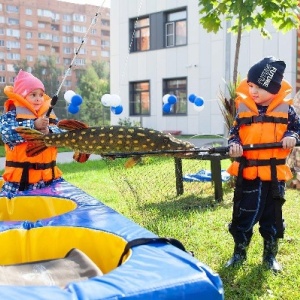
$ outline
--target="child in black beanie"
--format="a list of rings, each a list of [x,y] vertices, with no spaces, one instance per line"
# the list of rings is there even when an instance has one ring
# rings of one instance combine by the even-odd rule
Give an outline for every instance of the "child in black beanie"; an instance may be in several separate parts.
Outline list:
[[[292,105],[292,100],[284,100],[285,96],[291,92],[291,85],[283,79],[286,63],[273,57],[267,57],[250,67],[247,78],[241,82],[236,91],[238,96],[236,100],[237,113],[234,123],[230,130],[229,145],[229,156],[237,159],[231,165],[228,170],[231,175],[236,176],[236,185],[234,195],[232,220],[229,226],[229,231],[233,237],[235,244],[233,257],[226,263],[226,267],[238,265],[246,260],[246,252],[251,240],[254,225],[259,222],[259,231],[264,240],[263,261],[266,267],[279,273],[282,269],[276,258],[278,247],[278,239],[283,237],[285,227],[282,217],[282,206],[284,202],[285,182],[292,178],[292,173],[286,163],[286,159],[299,138],[300,132],[300,120]],[[282,148],[243,151],[243,145],[252,144],[274,143],[282,141]]]

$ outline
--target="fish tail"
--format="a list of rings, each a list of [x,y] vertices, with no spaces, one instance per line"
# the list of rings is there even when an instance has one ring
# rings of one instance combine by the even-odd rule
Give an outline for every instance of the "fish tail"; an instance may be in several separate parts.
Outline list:
[[[18,134],[27,142],[26,155],[29,157],[35,156],[42,152],[48,148],[44,140],[44,134],[39,131],[26,127],[19,127],[15,129]]]

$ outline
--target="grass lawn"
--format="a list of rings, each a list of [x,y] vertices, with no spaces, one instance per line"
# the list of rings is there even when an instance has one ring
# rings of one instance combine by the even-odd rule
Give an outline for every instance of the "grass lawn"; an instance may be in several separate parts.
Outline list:
[[[262,240],[256,226],[254,235],[248,253],[248,260],[241,268],[227,269],[223,267],[226,261],[231,257],[233,249],[233,241],[226,227],[231,220],[233,190],[229,185],[224,182],[224,201],[216,202],[214,198],[214,190],[210,182],[202,183],[192,183],[184,182],[184,194],[179,196],[176,195],[174,167],[173,159],[146,157],[141,163],[130,169],[124,167],[125,159],[89,161],[83,164],[77,163],[59,164],[65,179],[142,226],[162,237],[172,237],[178,239],[185,245],[186,249],[194,252],[196,258],[207,265],[221,276],[225,291],[225,299],[232,300],[291,300],[300,299],[300,266],[299,261],[300,235],[300,224],[299,219],[300,203],[299,190],[287,189],[286,196],[286,202],[283,208],[284,217],[287,226],[284,240],[280,240],[278,259],[284,269],[282,274],[275,275],[261,266],[262,249]],[[185,159],[183,163],[183,174],[194,173],[201,169],[208,169],[210,164],[206,161]],[[221,169],[225,169],[229,164],[229,160],[223,160]]]
[[[289,300],[300,299],[300,266],[298,262],[300,225],[299,221],[300,199],[298,190],[287,189],[286,200],[283,211],[287,226],[284,240],[280,241],[278,259],[283,266],[284,270],[283,274],[275,275],[261,266],[262,249],[262,240],[256,226],[256,230],[248,252],[248,260],[241,268],[228,270],[223,267],[224,263],[231,257],[233,249],[233,241],[227,230],[227,225],[231,218],[232,204],[232,189],[224,183],[224,201],[220,203],[214,201],[212,183],[184,183],[185,193],[180,196],[175,196],[173,160],[169,159],[152,159],[131,169],[125,169],[123,160],[109,162],[101,160],[91,161],[81,165],[74,163],[60,165],[64,173],[64,178],[142,226],[162,237],[171,237],[179,239],[188,250],[192,250],[197,258],[220,274],[224,285],[225,293],[225,299],[236,300],[252,300],[256,299],[267,300],[272,299]],[[183,166],[184,174],[196,167],[194,160],[193,164],[188,160]],[[207,163],[198,161],[197,168],[207,168]],[[222,161],[224,169],[228,165],[228,161]]]

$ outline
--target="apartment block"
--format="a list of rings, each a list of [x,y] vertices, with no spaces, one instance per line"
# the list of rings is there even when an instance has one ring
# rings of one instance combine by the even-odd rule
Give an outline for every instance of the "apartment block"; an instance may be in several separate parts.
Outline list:
[[[69,71],[64,84],[64,90],[75,89],[77,81],[78,70],[83,70],[94,61],[109,61],[110,57],[110,8],[89,5],[77,4],[54,0],[3,0],[0,4],[0,87],[12,84],[16,75],[14,68],[21,60],[26,60],[31,68],[38,59],[42,62],[50,56],[54,56],[57,66],[63,69],[64,75],[68,69]],[[75,53],[77,53],[75,61]]]
[[[226,83],[232,82],[236,40],[236,36],[229,33],[227,29],[232,24],[230,20],[222,23],[223,29],[216,34],[207,32],[199,22],[199,0],[177,0],[171,1],[151,0],[112,0],[111,5],[111,51],[110,59],[111,71],[111,93],[119,95],[123,101],[123,111],[121,115],[111,115],[111,124],[117,124],[120,119],[129,118],[133,121],[139,121],[142,126],[156,129],[195,135],[218,134],[226,134],[226,128],[220,108],[219,96],[221,92],[226,94]],[[297,30],[290,31],[285,34],[276,31],[272,24],[267,25],[272,39],[263,39],[258,30],[243,33],[241,44],[238,71],[240,78],[244,78],[252,65],[266,56],[272,55],[285,61],[287,66],[285,74],[285,78],[291,83],[294,88],[291,98],[299,87],[299,76],[297,79],[297,42]],[[169,94],[176,95],[177,102],[164,110],[164,96]],[[203,100],[203,107],[197,107],[188,99],[192,94]]]

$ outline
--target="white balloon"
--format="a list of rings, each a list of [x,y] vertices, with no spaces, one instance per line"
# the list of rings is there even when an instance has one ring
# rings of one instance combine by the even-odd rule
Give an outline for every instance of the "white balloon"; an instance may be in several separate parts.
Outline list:
[[[168,103],[168,99],[170,95],[171,94],[165,94],[163,97],[163,102],[164,104]]]
[[[64,97],[65,101],[70,104],[71,102],[71,98],[77,93],[73,92],[75,91],[69,90],[65,92]]]
[[[116,107],[120,105],[122,101],[121,100],[120,96],[116,94],[112,94],[111,97],[111,106]]]
[[[101,98],[101,103],[105,106],[111,106],[111,95],[109,94],[104,94]]]
[[[193,105],[195,110],[198,112],[199,112],[203,111],[204,107],[204,105],[199,106],[195,105]]]

